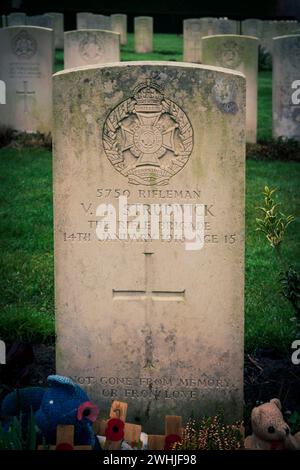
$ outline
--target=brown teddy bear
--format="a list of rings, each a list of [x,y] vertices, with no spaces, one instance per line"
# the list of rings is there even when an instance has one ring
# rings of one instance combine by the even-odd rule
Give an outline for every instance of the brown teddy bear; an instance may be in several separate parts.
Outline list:
[[[245,439],[245,449],[254,450],[282,450],[286,449],[295,450],[300,450],[300,432],[293,436],[291,435],[289,426],[287,424],[284,420],[281,410],[281,404],[279,399],[273,399],[269,402],[261,405],[253,409],[251,415],[252,434]]]

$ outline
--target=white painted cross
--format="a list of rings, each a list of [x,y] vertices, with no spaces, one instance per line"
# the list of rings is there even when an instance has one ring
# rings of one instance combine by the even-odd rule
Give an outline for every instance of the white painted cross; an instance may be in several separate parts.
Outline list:
[[[29,95],[34,95],[35,93],[35,91],[28,91],[28,83],[27,81],[23,81],[23,90],[21,91],[16,91],[16,93],[22,95],[24,98],[24,112],[27,113],[28,111],[28,101],[27,99]]]

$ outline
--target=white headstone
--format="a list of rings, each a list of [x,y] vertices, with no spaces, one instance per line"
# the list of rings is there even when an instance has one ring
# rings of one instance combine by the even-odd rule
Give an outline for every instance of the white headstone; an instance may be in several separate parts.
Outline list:
[[[69,31],[65,33],[64,66],[65,69],[70,68],[89,65],[107,63],[112,62],[116,62],[120,60],[120,34],[109,31],[95,30],[78,30],[74,31]]]
[[[24,25],[26,24],[26,14],[22,12],[17,13],[17,12],[15,13],[11,13],[7,15],[6,20],[7,26],[11,26]]]
[[[148,53],[152,52],[153,48],[153,17],[134,17],[134,24],[135,46],[135,52],[140,53]]]
[[[255,143],[257,134],[257,88],[258,66],[258,48],[259,42],[258,38],[248,36],[232,35],[217,35],[202,38],[202,61],[205,64],[228,68],[242,72],[246,77],[247,88],[246,99],[246,134],[248,142]]]
[[[111,30],[111,18],[108,16],[103,15],[99,14],[92,14],[87,17],[86,22],[87,20],[87,29],[94,29]]]
[[[217,21],[217,26],[218,34],[239,34],[239,23],[235,20],[225,19],[220,17]]]
[[[112,14],[111,17],[111,27],[112,31],[113,31],[120,34],[121,36],[121,45],[123,45],[127,44],[127,15],[125,14]]]
[[[53,59],[53,31],[49,29],[31,26],[0,28],[0,79],[6,83],[7,95],[6,105],[1,106],[0,125],[8,126],[20,131],[48,133],[51,131],[52,113],[52,87]]]
[[[54,29],[54,22],[52,17],[47,14],[43,14],[45,15],[39,15],[27,16],[26,19],[26,25],[31,26],[37,26],[52,29]]]
[[[51,12],[47,14],[50,15],[53,19],[55,46],[56,49],[63,49],[64,47],[64,14],[59,12]]]
[[[85,389],[104,411],[114,399],[128,402],[128,421],[141,423],[146,432],[163,432],[164,415],[182,415],[184,420],[201,415],[213,415],[222,406],[227,420],[241,419],[243,408],[243,368],[244,236],[245,78],[238,72],[183,63],[153,62],[144,61],[68,70],[54,74],[54,196],[56,288],[57,373],[70,376]],[[205,239],[203,248],[193,242],[187,232],[181,240],[183,210],[186,217],[204,214]],[[174,210],[171,224],[160,225],[161,213],[168,213],[171,206]],[[102,216],[106,210],[112,215],[111,225],[106,225]],[[192,228],[185,217],[185,228]],[[104,229],[108,238],[102,239]],[[203,226],[201,215],[198,226]]]
[[[80,12],[76,14],[77,29],[88,29],[88,18],[92,17],[93,15],[92,13],[86,12]]]
[[[300,35],[295,35],[279,37],[273,40],[273,94],[273,135],[276,139],[278,137],[293,138],[300,141]]]
[[[185,19],[183,22],[183,33],[184,43],[183,47],[184,47],[183,55],[184,61],[188,62],[201,63],[201,40],[203,33],[202,27],[199,19]]]
[[[262,36],[263,21],[259,19],[247,19],[242,21],[241,26],[241,31],[242,35],[251,36],[261,38]]]

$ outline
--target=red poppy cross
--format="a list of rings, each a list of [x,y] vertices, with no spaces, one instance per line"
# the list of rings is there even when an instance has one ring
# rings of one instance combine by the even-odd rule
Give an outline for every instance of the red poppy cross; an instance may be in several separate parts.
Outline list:
[[[100,418],[97,419],[94,424],[94,432],[98,435],[106,437],[105,446],[105,450],[119,450],[123,439],[131,445],[136,445],[140,441],[141,425],[138,425],[130,423],[126,423],[126,418],[128,405],[127,403],[114,400],[111,406],[108,420],[104,420]]]
[[[165,416],[165,435],[148,435],[148,450],[171,450],[174,443],[179,441],[180,442],[182,438],[182,416]]]

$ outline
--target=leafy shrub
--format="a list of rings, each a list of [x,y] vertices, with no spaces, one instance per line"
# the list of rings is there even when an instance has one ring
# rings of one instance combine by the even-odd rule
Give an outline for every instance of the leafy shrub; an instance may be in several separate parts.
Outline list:
[[[300,162],[300,142],[293,139],[286,139],[280,136],[280,138],[267,141],[261,141],[256,144],[252,144],[248,143],[246,150],[247,158],[257,160],[272,160],[291,161],[295,161]]]
[[[233,424],[225,424],[222,413],[212,417],[204,418],[197,424],[194,420],[190,420],[185,428],[184,428],[181,442],[175,443],[174,450],[235,450],[243,448],[243,442],[242,423],[238,422]]]
[[[262,218],[256,218],[257,228],[256,230],[262,232],[265,236],[269,243],[273,248],[278,248],[282,242],[288,225],[294,221],[295,217],[291,215],[286,215],[281,212],[279,208],[280,204],[275,202],[273,195],[276,191],[276,189],[271,189],[266,185],[263,192],[264,200],[264,206],[258,208],[262,214]]]

